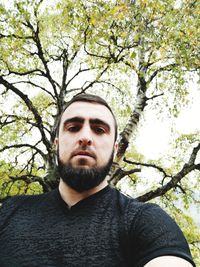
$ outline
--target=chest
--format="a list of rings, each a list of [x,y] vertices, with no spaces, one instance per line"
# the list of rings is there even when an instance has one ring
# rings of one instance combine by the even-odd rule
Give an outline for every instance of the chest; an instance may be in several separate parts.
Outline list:
[[[107,209],[96,211],[85,210],[81,211],[68,211],[64,212],[60,210],[50,210],[46,211],[25,212],[22,219],[22,214],[17,214],[4,230],[1,239],[4,244],[1,251],[2,255],[8,255],[12,250],[12,257],[21,261],[21,266],[41,266],[42,261],[45,266],[125,266],[124,250],[125,234],[123,218],[111,210]],[[34,257],[35,263],[39,261],[41,265],[29,265]],[[30,261],[23,265],[23,260]],[[20,256],[23,251],[23,257]],[[47,261],[49,265],[45,265]]]

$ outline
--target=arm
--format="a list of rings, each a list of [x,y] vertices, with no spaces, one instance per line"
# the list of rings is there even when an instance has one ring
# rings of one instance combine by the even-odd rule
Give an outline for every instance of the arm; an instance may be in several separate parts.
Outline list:
[[[185,260],[181,258],[173,256],[161,256],[163,257],[158,257],[152,260],[143,266],[146,267],[177,267],[192,267],[192,264]]]
[[[134,258],[131,262],[138,262],[136,266],[155,267],[195,267],[190,251],[188,244],[181,230],[173,219],[163,210],[159,206],[152,204],[143,204],[143,206],[140,210],[136,215],[136,219],[132,223],[130,232],[131,242],[130,246],[134,252]]]

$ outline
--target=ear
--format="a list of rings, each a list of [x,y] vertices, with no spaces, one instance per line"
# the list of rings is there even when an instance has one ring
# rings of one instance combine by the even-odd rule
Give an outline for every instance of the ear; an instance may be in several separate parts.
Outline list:
[[[114,157],[116,156],[118,149],[118,145],[119,147],[118,142],[115,142],[114,145]]]
[[[53,144],[55,144],[53,145],[57,147],[58,143],[58,138],[57,136],[54,140]]]
[[[58,145],[58,137],[57,137],[54,139],[53,146],[54,151],[57,151]]]
[[[57,159],[58,155],[57,157],[58,150],[57,152],[58,148],[58,140],[57,136],[54,140],[53,144],[53,148],[55,157],[55,163],[57,167],[58,165],[58,157]]]

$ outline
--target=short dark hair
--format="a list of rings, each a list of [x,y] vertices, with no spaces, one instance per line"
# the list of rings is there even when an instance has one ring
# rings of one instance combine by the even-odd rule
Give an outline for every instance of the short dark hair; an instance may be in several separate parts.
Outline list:
[[[55,132],[56,138],[59,134],[59,129],[62,116],[65,111],[72,103],[77,102],[84,102],[95,103],[103,105],[108,108],[112,115],[114,120],[115,132],[115,141],[116,141],[118,133],[118,128],[116,119],[114,114],[111,108],[106,101],[102,98],[96,95],[90,94],[81,94],[74,96],[71,100],[65,103],[65,105],[64,105],[61,113],[56,126]]]

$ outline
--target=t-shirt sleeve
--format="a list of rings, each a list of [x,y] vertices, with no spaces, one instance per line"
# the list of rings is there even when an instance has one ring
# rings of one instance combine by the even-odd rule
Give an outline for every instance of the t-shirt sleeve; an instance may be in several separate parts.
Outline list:
[[[18,209],[23,202],[23,198],[21,196],[17,196],[15,197],[11,197],[4,199],[2,203],[1,202],[0,211],[0,234],[3,229],[9,222],[10,219],[13,215]]]
[[[142,267],[151,260],[157,257],[162,256],[176,256],[184,259],[190,262],[194,267],[195,265],[192,259],[189,247],[185,238],[182,232],[174,220],[164,211],[158,206],[154,204],[144,204],[139,210],[135,218],[130,226],[131,245],[133,250],[137,252],[135,256],[136,267]]]

